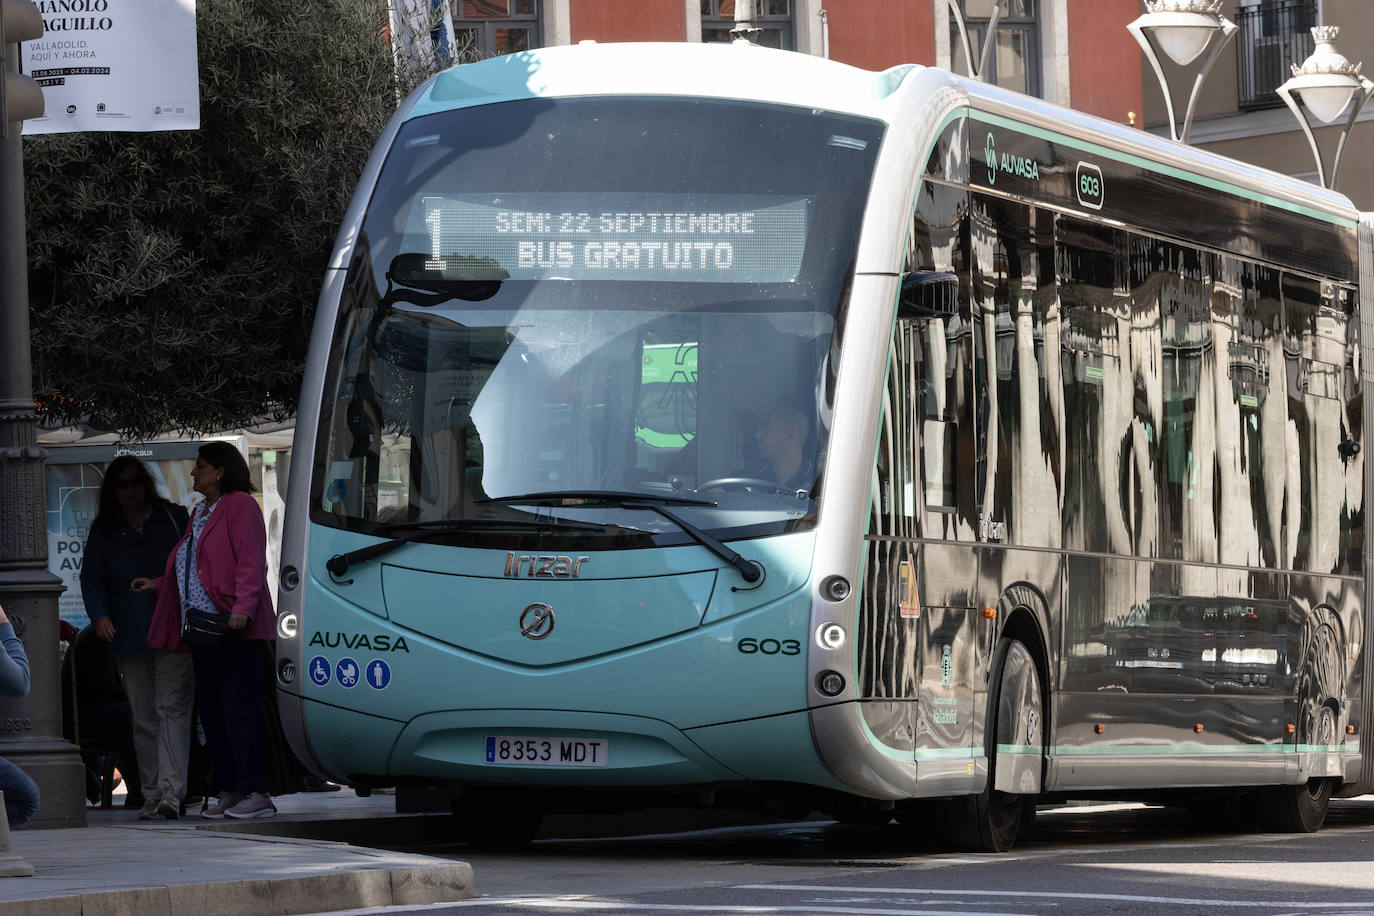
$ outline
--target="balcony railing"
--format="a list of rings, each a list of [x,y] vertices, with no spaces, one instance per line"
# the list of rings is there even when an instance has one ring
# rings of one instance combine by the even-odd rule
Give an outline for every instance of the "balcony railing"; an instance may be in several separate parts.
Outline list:
[[[1239,69],[1239,109],[1248,110],[1282,106],[1282,102],[1274,91],[1291,76],[1289,64],[1301,64],[1315,49],[1310,29],[1317,24],[1317,0],[1267,0],[1261,6],[1244,8],[1237,12]]]

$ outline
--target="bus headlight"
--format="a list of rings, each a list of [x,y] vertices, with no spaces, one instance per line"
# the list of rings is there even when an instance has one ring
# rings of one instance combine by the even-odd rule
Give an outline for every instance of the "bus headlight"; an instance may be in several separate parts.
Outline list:
[[[843,601],[850,595],[851,589],[850,583],[842,576],[834,575],[824,580],[821,585],[821,592],[824,597],[835,602]]]
[[[281,570],[279,578],[279,583],[282,590],[287,591],[293,591],[298,587],[300,580],[299,572],[297,568],[293,566],[286,566]]]
[[[836,697],[845,690],[845,678],[840,674],[832,670],[822,671],[817,677],[816,682],[817,690],[826,697]]]
[[[296,613],[286,613],[279,616],[277,623],[278,634],[281,639],[294,639],[298,634],[298,619]]]
[[[291,686],[294,682],[296,678],[296,664],[290,659],[281,659],[278,664],[278,669],[277,673],[278,681],[284,686]]]
[[[844,628],[837,624],[831,623],[824,625],[818,629],[816,636],[817,643],[822,649],[835,650],[840,648],[845,644],[846,636]]]

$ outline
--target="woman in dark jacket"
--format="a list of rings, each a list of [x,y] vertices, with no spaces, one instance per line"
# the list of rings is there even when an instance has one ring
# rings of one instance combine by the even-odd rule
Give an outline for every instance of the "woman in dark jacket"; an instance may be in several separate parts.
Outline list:
[[[160,496],[143,462],[132,456],[119,456],[107,467],[101,487],[98,512],[86,543],[80,580],[86,608],[96,634],[106,642],[123,679],[133,715],[134,740],[145,799],[139,819],[177,818],[186,789],[194,679],[190,653],[149,648],[148,634],[154,611],[154,597],[130,590],[135,578],[160,575],[188,523],[188,511]]]
[[[275,816],[276,809],[269,795],[259,718],[265,654],[276,633],[275,612],[266,578],[266,533],[261,508],[252,495],[250,471],[242,455],[229,443],[214,441],[202,445],[191,473],[194,489],[205,497],[196,505],[189,534],[178,544],[161,577],[136,579],[132,588],[158,596],[149,641],[151,646],[169,649],[184,645],[181,635],[182,625],[191,610],[221,614],[234,638],[217,648],[192,648],[201,722],[216,776],[223,790],[201,813],[206,818],[259,818]]]

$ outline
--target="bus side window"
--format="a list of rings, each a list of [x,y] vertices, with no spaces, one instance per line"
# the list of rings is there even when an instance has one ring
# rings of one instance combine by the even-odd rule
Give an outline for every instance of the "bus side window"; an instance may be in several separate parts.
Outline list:
[[[1054,319],[1053,217],[1050,211],[975,193],[972,205],[971,234],[971,264],[978,402],[979,467],[977,500],[991,539],[1029,546],[1058,546],[1060,534],[1058,464],[1063,418],[1061,388],[1049,386],[1047,361],[1059,351],[1047,352],[1047,338],[1057,343],[1058,333],[1049,334]]]

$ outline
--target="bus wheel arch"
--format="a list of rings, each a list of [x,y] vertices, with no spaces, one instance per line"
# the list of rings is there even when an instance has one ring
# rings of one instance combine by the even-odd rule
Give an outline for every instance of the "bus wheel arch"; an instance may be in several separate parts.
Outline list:
[[[1052,683],[1049,661],[1048,617],[1047,604],[1038,590],[1025,583],[1016,583],[1007,589],[999,602],[998,612],[1002,625],[997,637],[1019,641],[1029,653],[1034,662],[1039,681],[1042,722],[1042,754],[1052,732],[1051,719],[1053,713],[1050,699]],[[997,669],[989,666],[989,678],[997,676]],[[1043,788],[1044,772],[1042,767],[1040,784]],[[994,657],[992,661],[996,663],[995,650],[998,644],[994,641]]]

